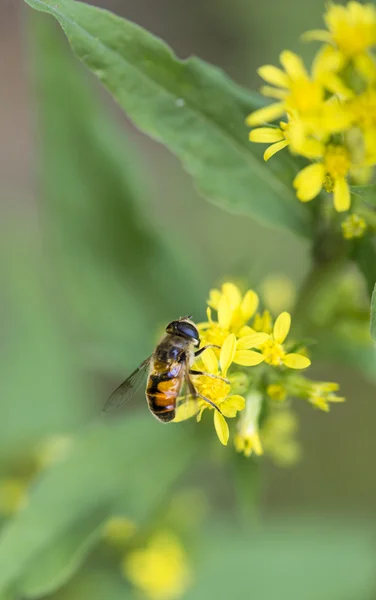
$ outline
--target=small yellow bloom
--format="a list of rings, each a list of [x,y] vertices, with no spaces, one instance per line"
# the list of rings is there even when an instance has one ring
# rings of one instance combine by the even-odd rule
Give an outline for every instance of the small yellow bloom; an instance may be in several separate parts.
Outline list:
[[[344,146],[330,144],[323,152],[323,157],[322,162],[314,163],[302,169],[295,178],[293,182],[299,200],[303,202],[308,202],[317,196],[325,184],[327,191],[333,191],[334,195],[334,203],[335,209],[339,212],[347,211],[350,207],[350,189],[347,180],[351,165],[351,159],[348,151]]]
[[[266,309],[262,314],[258,313],[255,316],[254,320],[252,324],[253,329],[258,332],[264,332],[270,334],[273,328],[273,324],[271,315],[270,311]]]
[[[103,538],[110,544],[117,547],[121,547],[127,544],[135,532],[136,530],[136,524],[127,518],[120,516],[116,516],[110,518],[106,523],[104,527],[103,534]]]
[[[259,346],[262,356],[262,360],[271,365],[276,366],[286,366],[293,369],[303,369],[308,367],[311,363],[308,358],[297,353],[286,353],[283,344],[289,332],[291,324],[291,318],[289,312],[283,312],[278,317],[275,322],[273,329],[273,333],[269,335],[268,340]]]
[[[225,418],[234,418],[238,411],[244,410],[245,402],[244,398],[237,394],[231,394],[231,384],[227,376],[227,372],[235,360],[237,352],[237,342],[235,334],[229,334],[223,342],[218,359],[213,349],[209,348],[204,351],[200,358],[204,368],[204,374],[192,376],[196,390],[198,394],[198,399],[191,400],[178,406],[174,422],[179,422],[197,415],[197,420],[200,421],[203,413],[206,409],[214,411],[214,426],[218,437],[223,445],[227,445],[229,437],[229,429]],[[216,410],[205,398],[214,403],[221,411]],[[202,370],[199,363],[192,367],[197,370]]]
[[[329,43],[335,44],[340,51],[346,56],[350,58],[365,52],[376,44],[376,8],[371,4],[363,4],[353,1],[344,6],[337,4],[330,4],[324,18],[329,31],[323,30],[317,30],[306,33],[306,38],[313,39]]]
[[[287,391],[285,387],[281,384],[271,384],[267,386],[267,394],[271,399],[275,401],[279,401],[283,402],[286,399],[287,395]]]
[[[263,127],[254,129],[249,133],[249,140],[253,142],[271,144],[264,153],[264,160],[266,161],[279,151],[285,148],[289,144],[288,135],[288,123],[280,122],[280,128]]]
[[[191,572],[188,565],[188,559],[182,544],[176,536],[167,530],[156,534],[150,539],[146,547],[134,550],[126,555],[122,564],[123,575],[150,600],[174,600],[180,598],[187,591],[192,579]]]
[[[367,228],[367,224],[363,217],[353,213],[346,218],[341,224],[343,235],[345,239],[362,238]]]
[[[15,478],[3,479],[0,483],[0,514],[7,517],[17,512],[27,503],[29,480],[24,478]]]
[[[329,412],[329,403],[337,403],[344,402],[346,398],[337,396],[336,393],[339,388],[339,384],[332,382],[311,382],[310,388],[308,392],[308,401],[314,406],[322,411]]]
[[[234,440],[235,447],[237,451],[242,453],[247,457],[251,456],[253,453],[258,456],[263,455],[263,449],[261,443],[259,429],[259,418],[263,401],[262,395],[258,392],[252,392],[247,396],[245,409],[241,414],[238,424],[238,430]]]
[[[222,285],[221,290],[215,289],[210,292],[207,311],[208,321],[198,325],[202,341],[206,343],[213,344],[221,346],[229,333],[237,333],[253,316],[256,312],[259,301],[258,295],[252,290],[248,290],[243,296],[235,283],[227,282]],[[214,321],[212,317],[212,309],[217,312],[217,321]]]

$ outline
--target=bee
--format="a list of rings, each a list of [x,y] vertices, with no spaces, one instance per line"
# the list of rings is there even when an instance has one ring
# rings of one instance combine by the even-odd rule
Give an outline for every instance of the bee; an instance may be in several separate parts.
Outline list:
[[[160,421],[166,423],[172,421],[175,417],[178,402],[184,383],[186,387],[185,401],[189,397],[193,399],[200,398],[214,407],[217,411],[221,412],[217,405],[196,390],[192,376],[201,375],[217,379],[224,379],[219,376],[192,369],[193,361],[209,347],[219,347],[211,344],[198,349],[200,345],[200,339],[198,329],[192,320],[192,316],[186,316],[171,322],[167,325],[165,334],[155,349],[152,355],[145,360],[141,364],[112,394],[107,401],[103,410],[107,411],[119,407],[132,398],[138,390],[146,372],[148,372],[146,388],[146,397],[150,411]]]

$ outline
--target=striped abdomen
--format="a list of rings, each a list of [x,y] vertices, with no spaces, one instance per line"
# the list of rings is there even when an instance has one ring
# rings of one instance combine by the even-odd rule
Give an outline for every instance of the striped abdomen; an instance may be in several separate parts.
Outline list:
[[[181,363],[174,363],[166,370],[167,364],[153,363],[148,379],[147,386],[146,395],[151,412],[160,420],[164,422],[168,422],[174,419],[176,407],[177,399],[181,389],[183,381],[184,365]]]

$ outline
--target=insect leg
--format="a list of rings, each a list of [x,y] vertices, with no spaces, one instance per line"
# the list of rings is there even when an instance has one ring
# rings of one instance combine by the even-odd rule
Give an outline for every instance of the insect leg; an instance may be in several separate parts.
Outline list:
[[[220,346],[213,344],[209,344],[196,351],[195,353],[195,357],[200,356],[206,349],[211,348],[215,348],[220,349]]]
[[[191,395],[196,398],[199,398],[203,400],[208,403],[221,414],[222,414],[221,410],[219,408],[216,404],[206,397],[199,393],[197,391],[192,381],[189,376],[189,375],[188,371],[186,374],[186,380],[187,386]]]
[[[230,383],[229,380],[218,375],[212,374],[207,373],[202,371],[196,370],[192,370],[192,369],[188,372],[192,375],[201,375],[215,379],[221,380],[222,381],[226,383]]]

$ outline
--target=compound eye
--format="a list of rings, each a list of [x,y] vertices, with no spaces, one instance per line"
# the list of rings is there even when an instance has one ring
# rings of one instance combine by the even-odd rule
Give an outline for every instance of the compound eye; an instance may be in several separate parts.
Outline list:
[[[176,327],[179,332],[185,336],[193,339],[197,341],[199,341],[199,334],[197,328],[192,324],[186,321],[182,321],[178,322]]]

